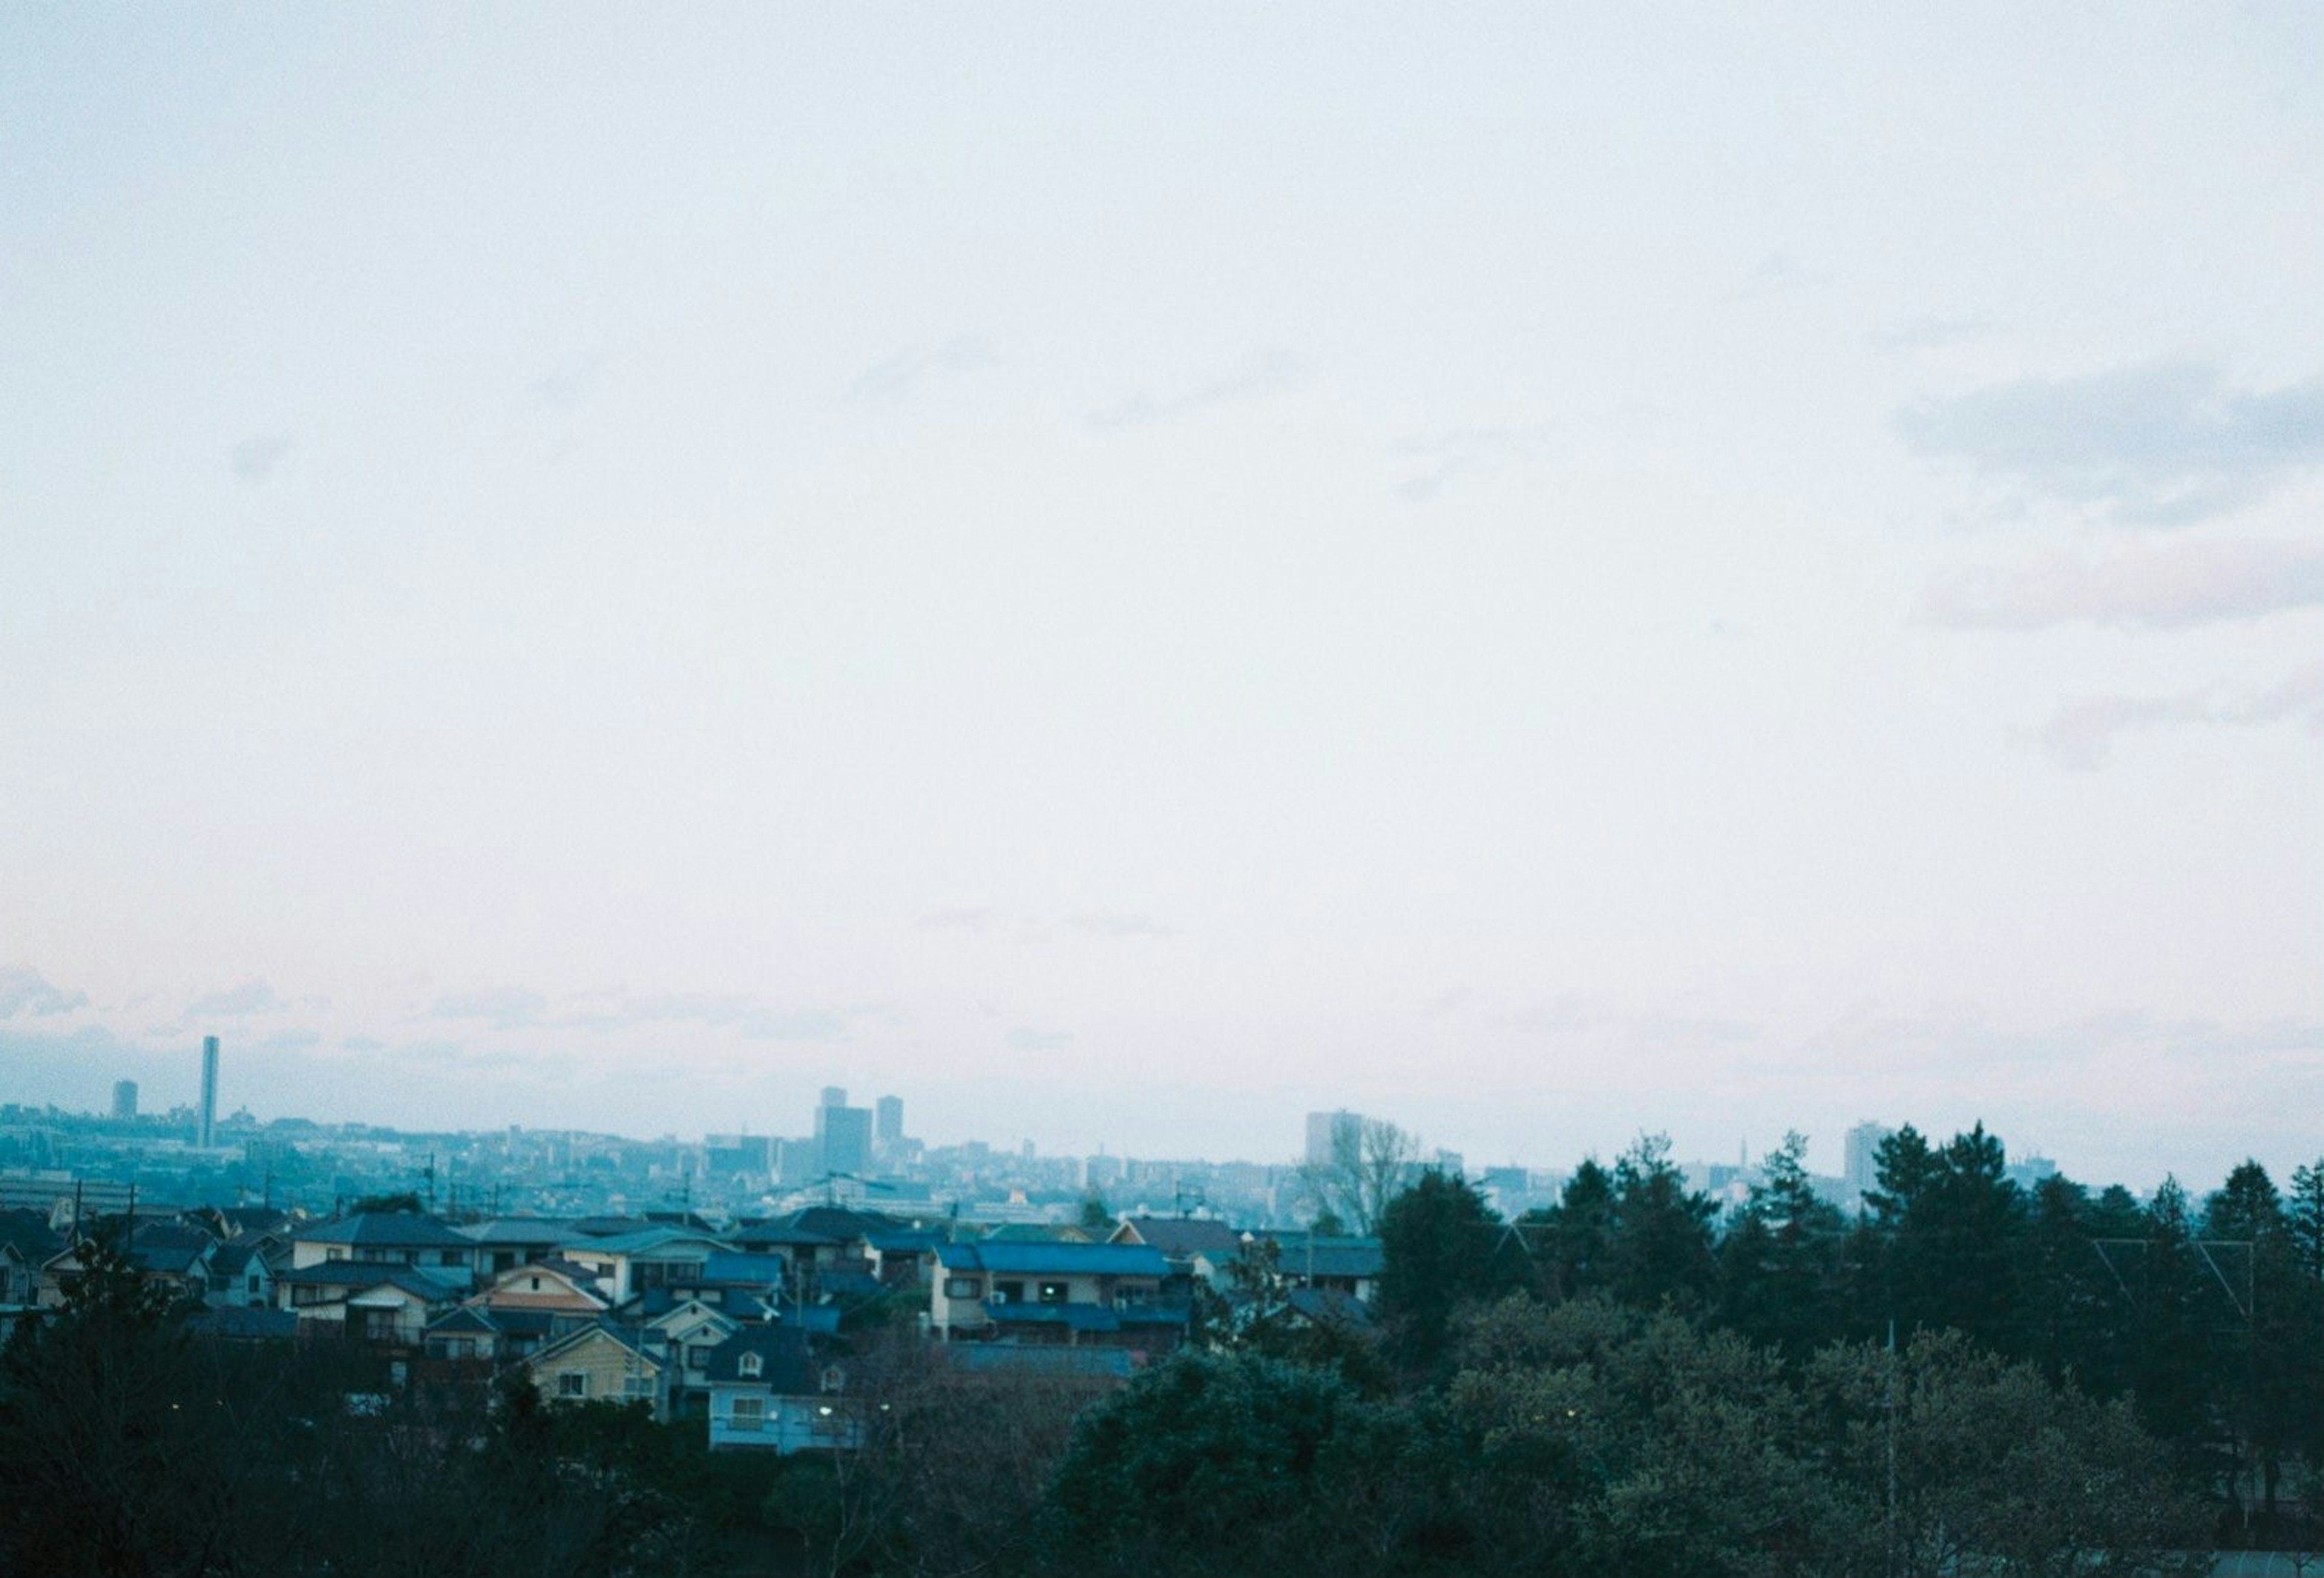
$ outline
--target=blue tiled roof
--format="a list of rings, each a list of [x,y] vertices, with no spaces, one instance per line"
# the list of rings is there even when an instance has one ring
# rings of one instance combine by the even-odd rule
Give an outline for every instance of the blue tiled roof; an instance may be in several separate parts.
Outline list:
[[[1160,1251],[1147,1245],[1015,1242],[989,1242],[940,1245],[936,1250],[939,1265],[952,1271],[981,1270],[999,1274],[1167,1277],[1170,1271],[1167,1260]]]

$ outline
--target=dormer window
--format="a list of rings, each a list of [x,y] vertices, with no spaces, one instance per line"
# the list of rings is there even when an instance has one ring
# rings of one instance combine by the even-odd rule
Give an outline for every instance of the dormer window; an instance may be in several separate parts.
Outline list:
[[[738,1364],[738,1373],[745,1379],[757,1379],[762,1374],[763,1363],[761,1354],[746,1353],[741,1356]]]
[[[821,1390],[825,1393],[835,1393],[844,1389],[844,1371],[841,1366],[833,1365],[825,1367],[821,1373],[820,1381]]]

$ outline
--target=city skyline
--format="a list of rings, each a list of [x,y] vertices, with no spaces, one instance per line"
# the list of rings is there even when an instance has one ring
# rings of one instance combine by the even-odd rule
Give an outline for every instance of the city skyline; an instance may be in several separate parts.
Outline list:
[[[906,1094],[919,1123],[1069,1149],[1279,1154],[1311,1110],[1378,1112],[1476,1160],[1610,1155],[1644,1130],[1711,1157],[1808,1131],[1825,1167],[1861,1119],[1992,1129],[2084,1176],[2137,1179],[2312,1158],[2324,1066],[2324,15],[2310,6],[1822,15],[1487,6],[1420,18],[1397,7],[918,15],[705,7],[676,18],[429,9],[149,17],[69,7],[0,14],[1,535],[11,588],[0,636],[0,1099],[103,1109],[117,1079],[162,1110],[198,1085],[186,1047],[223,1038],[219,1110],[696,1133],[808,1108],[824,1084]]]

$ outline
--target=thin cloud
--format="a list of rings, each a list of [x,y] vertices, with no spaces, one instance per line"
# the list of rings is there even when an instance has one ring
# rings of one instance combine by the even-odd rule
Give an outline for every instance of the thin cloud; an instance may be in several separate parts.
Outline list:
[[[579,356],[534,381],[529,389],[533,401],[547,410],[570,411],[584,401],[595,387],[604,359],[602,355],[593,353]]]
[[[255,487],[267,482],[293,448],[295,441],[289,433],[249,437],[235,446],[230,453],[230,466],[235,475],[246,484]]]
[[[2248,540],[2173,543],[2100,558],[2064,554],[2004,569],[1969,570],[1938,583],[1923,599],[1923,616],[1948,628],[2029,631],[2077,623],[2130,628],[2175,628],[2258,618],[2286,610],[2324,604],[2324,542]]]
[[[28,966],[0,966],[0,1019],[9,1019],[23,1015],[36,1017],[69,1012],[87,1007],[89,1001],[84,992],[59,988]]]
[[[932,346],[914,346],[902,349],[867,368],[850,383],[850,393],[858,401],[891,401],[905,398],[932,379],[979,370],[992,364],[996,357],[987,343],[973,336],[961,335]]]
[[[445,993],[435,1000],[428,1012],[438,1019],[487,1021],[503,1029],[539,1024],[547,1013],[548,1002],[540,992],[520,987],[486,987]]]
[[[998,918],[990,907],[960,906],[936,909],[921,916],[914,923],[918,928],[929,930],[954,930],[981,932],[989,929]]]
[[[1538,451],[1546,434],[1539,427],[1482,427],[1457,429],[1406,444],[1404,451],[1417,459],[1420,468],[1391,489],[1395,497],[1408,504],[1423,503],[1436,498],[1455,482],[1471,475],[1487,473]]]
[[[289,1006],[264,979],[251,978],[235,985],[198,999],[188,1007],[185,1017],[188,1020],[221,1017],[240,1017],[277,1010]]]
[[[841,1039],[846,1032],[846,1015],[834,1010],[770,1005],[742,994],[703,993],[666,993],[621,998],[611,1006],[557,1020],[561,1026],[602,1030],[659,1024],[687,1023],[728,1029],[749,1039],[795,1042],[825,1043]]]
[[[2303,723],[2310,734],[2324,735],[2324,663],[2294,673],[2280,684],[2257,691],[2236,691],[2218,687],[2172,697],[2108,697],[2089,698],[2061,709],[2034,734],[2037,742],[2060,765],[2073,771],[2093,771],[2106,764],[2119,736],[2130,732],[2177,726],[2263,726],[2290,720]]]
[[[1304,369],[1298,359],[1287,351],[1274,347],[1255,353],[1240,370],[1176,393],[1159,397],[1143,391],[1090,416],[1091,426],[1102,430],[1145,425],[1188,414],[1210,407],[1272,392],[1296,382]]]
[[[2324,379],[2313,379],[2264,392],[2233,389],[2217,366],[2182,360],[2123,367],[2075,378],[2017,380],[1909,407],[1894,419],[1899,437],[1925,457],[1957,461],[1994,479],[2070,503],[2096,507],[2127,524],[2181,525],[2226,512],[2265,496],[2299,472],[2324,461]]]
[[[1044,1052],[1067,1049],[1074,1044],[1075,1038],[1070,1031],[1019,1026],[1008,1030],[1003,1042],[1009,1049],[1022,1052]]]
[[[1176,930],[1148,915],[1102,912],[1084,912],[1069,917],[1064,924],[1065,928],[1085,937],[1109,940],[1167,937],[1176,935]]]

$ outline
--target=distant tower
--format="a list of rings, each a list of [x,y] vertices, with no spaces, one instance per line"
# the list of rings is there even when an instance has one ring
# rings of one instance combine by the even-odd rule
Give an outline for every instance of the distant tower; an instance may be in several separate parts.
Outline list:
[[[215,1035],[204,1038],[198,1142],[199,1149],[209,1149],[214,1143],[219,1049],[219,1040]]]
[[[1311,1112],[1306,1115],[1305,1160],[1310,1166],[1327,1167],[1347,1155],[1359,1145],[1363,1121],[1362,1115],[1342,1110],[1327,1112]]]
[[[115,1083],[114,1088],[112,1115],[115,1121],[134,1121],[137,1116],[138,1103],[138,1086],[134,1081],[123,1080]]]
[[[844,1108],[846,1104],[847,1093],[844,1087],[828,1086],[822,1088],[819,1104],[820,1108]]]
[[[904,1138],[902,1099],[894,1095],[885,1095],[879,1098],[875,1104],[874,1139],[876,1146],[884,1151],[899,1144]]]
[[[1878,1162],[1877,1153],[1881,1144],[1895,1134],[1895,1130],[1874,1121],[1865,1120],[1847,1131],[1845,1143],[1844,1182],[1849,1190],[1860,1196],[1877,1187]]]

